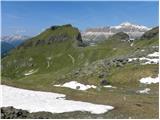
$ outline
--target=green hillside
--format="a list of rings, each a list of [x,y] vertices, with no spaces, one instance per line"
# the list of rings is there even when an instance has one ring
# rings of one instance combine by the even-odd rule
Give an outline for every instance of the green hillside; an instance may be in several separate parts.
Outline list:
[[[39,35],[27,41],[19,47],[18,48],[11,51],[9,55],[2,59],[2,76],[6,78],[7,79],[20,79],[24,77],[24,73],[32,69],[37,70],[37,72],[33,75],[43,74],[47,73],[52,72],[52,74],[61,70],[63,74],[64,73],[68,72],[74,68],[81,66],[85,64],[89,64],[93,62],[94,61],[107,57],[112,57],[115,55],[119,55],[128,54],[129,52],[130,46],[129,48],[129,43],[118,41],[108,41],[104,44],[98,45],[94,47],[91,46],[87,47],[82,47],[81,45],[83,44],[81,38],[79,31],[75,28],[69,25],[65,25],[55,28],[50,28],[43,32]],[[115,52],[114,47],[118,49]],[[49,67],[48,65],[49,62]]]
[[[158,64],[149,64],[143,65],[138,61],[129,62],[127,58],[134,58],[143,57],[158,50],[158,37],[159,31],[156,27],[156,33],[154,28],[153,29],[144,34],[141,38],[134,41],[133,42],[129,41],[129,36],[125,33],[120,32],[105,40],[101,43],[99,43],[94,46],[86,46],[83,42],[79,30],[70,25],[64,25],[62,26],[53,26],[47,29],[40,34],[28,40],[23,44],[17,48],[13,50],[6,56],[2,60],[2,84],[5,84],[22,88],[37,90],[57,92],[66,94],[68,99],[80,100],[85,101],[102,104],[110,104],[121,109],[122,114],[129,112],[128,116],[129,115],[135,114],[140,117],[142,114],[141,110],[136,108],[135,104],[141,100],[147,101],[151,100],[155,106],[158,99],[157,94],[158,89],[157,85],[148,86],[155,91],[150,95],[148,97],[137,95],[136,90],[141,89],[147,86],[140,86],[139,81],[141,78],[150,76],[155,77],[158,75]],[[74,90],[67,88],[56,87],[52,85],[68,82],[69,81],[77,81],[84,84],[96,85],[98,88],[85,91]],[[118,88],[112,91],[105,89],[101,83],[102,80],[107,80],[109,84],[117,87]],[[157,109],[152,110],[152,105],[147,104],[144,108],[149,108],[147,112],[146,116],[152,118],[151,114],[154,113],[156,114]],[[124,104],[123,97],[127,95],[129,99]],[[113,113],[117,115],[119,111],[117,109]],[[131,108],[127,107],[131,105]]]
[[[25,79],[25,82],[34,83],[37,79],[41,85],[44,81],[44,83],[48,82],[52,83],[63,76],[69,73],[75,69],[88,66],[92,63],[99,60],[104,59],[113,59],[118,57],[122,57],[127,58],[133,54],[137,49],[143,49],[144,47],[148,47],[152,45],[157,45],[159,41],[155,37],[150,40],[136,40],[133,46],[129,46],[132,43],[125,41],[130,38],[124,33],[118,33],[114,35],[107,40],[95,46],[90,46],[84,47],[81,37],[80,33],[77,28],[75,28],[70,25],[64,25],[62,26],[53,26],[49,28],[40,34],[25,42],[20,46],[9,53],[9,55],[2,59],[2,82],[20,81]],[[30,71],[35,71],[35,73],[27,76],[24,74]]]

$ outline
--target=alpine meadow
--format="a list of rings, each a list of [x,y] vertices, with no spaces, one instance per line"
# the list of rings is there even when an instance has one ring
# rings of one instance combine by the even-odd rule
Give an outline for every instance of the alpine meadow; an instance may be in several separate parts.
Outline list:
[[[134,1],[130,2],[124,1],[106,1],[100,2],[96,1],[92,2],[78,1],[59,2],[53,1],[31,1],[25,2],[19,1],[2,1],[2,25],[1,48],[1,83],[0,87],[2,92],[1,103],[1,118],[4,119],[158,119],[159,117],[159,35],[158,12],[158,1],[142,1],[144,2]]]

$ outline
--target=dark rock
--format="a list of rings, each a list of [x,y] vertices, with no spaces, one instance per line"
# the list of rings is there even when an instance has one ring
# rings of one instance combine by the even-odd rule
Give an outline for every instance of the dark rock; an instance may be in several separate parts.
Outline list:
[[[100,83],[100,85],[103,85],[101,86],[105,85],[109,85],[111,83],[109,81],[105,80],[101,80]]]
[[[141,107],[142,105],[138,103],[137,102],[136,106]]]
[[[79,90],[80,88],[80,86],[76,86],[76,89]]]
[[[11,106],[12,107],[2,107],[1,110],[1,118],[4,119],[11,119],[22,118],[20,119],[24,118],[28,118],[27,117],[29,114],[29,112],[25,110],[17,109],[16,109]]]
[[[60,26],[51,26],[51,29],[54,30],[58,28]]]
[[[122,63],[118,63],[117,62],[116,67],[123,67],[123,64]]]
[[[76,37],[77,43],[77,45],[80,47],[86,47],[88,45],[86,44],[82,41],[82,37],[80,31]]]

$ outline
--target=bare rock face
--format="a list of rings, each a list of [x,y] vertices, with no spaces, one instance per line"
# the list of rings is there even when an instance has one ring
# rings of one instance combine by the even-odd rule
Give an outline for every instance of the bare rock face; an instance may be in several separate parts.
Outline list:
[[[119,25],[115,26],[107,26],[103,27],[91,28],[86,29],[86,31],[82,32],[82,37],[84,42],[95,43],[101,42],[108,39],[108,38],[117,33],[122,32],[127,33],[129,35],[129,39],[133,40],[136,39],[140,38],[144,33],[151,29],[151,28],[146,27],[146,26],[134,24],[128,22],[124,22]]]
[[[110,84],[108,80],[107,80],[104,79],[100,81],[100,85],[104,86],[105,85],[109,85]]]

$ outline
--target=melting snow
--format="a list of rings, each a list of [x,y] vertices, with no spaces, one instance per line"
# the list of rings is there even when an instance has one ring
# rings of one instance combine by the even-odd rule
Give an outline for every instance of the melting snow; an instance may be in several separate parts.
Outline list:
[[[146,60],[146,62],[142,64],[158,64],[159,63],[159,59],[157,58],[149,58],[141,57],[143,58],[139,58],[139,60]]]
[[[53,86],[60,87],[65,87],[73,89],[84,90],[86,90],[92,88],[96,88],[96,86],[92,85],[86,85],[79,83],[76,81],[71,81],[66,83],[65,83],[62,85],[55,85]]]
[[[146,89],[137,91],[137,93],[148,94],[149,94],[150,88],[144,88]]]
[[[137,60],[139,58],[128,58],[129,63],[130,62],[134,60]]]
[[[154,52],[154,53],[147,55],[150,57],[159,57],[159,52]]]
[[[159,78],[160,80],[159,76],[155,78],[149,77],[144,78],[140,79],[140,83],[148,84],[155,83],[159,83]]]
[[[11,87],[4,85],[0,85],[0,89],[2,90],[2,103],[0,106],[1,107],[3,107],[12,106],[18,109],[22,109],[27,110],[31,112],[45,111],[55,113],[71,112],[76,111],[87,111],[95,114],[99,114],[104,113],[108,111],[113,109],[114,107],[107,105],[102,105],[89,103],[85,102],[69,100],[61,99],[58,98],[65,98],[65,96],[64,94],[60,94],[48,92],[35,91],[22,89]]]
[[[130,62],[136,60],[145,61],[147,62],[142,63],[142,65],[149,64],[158,64],[159,62],[159,57],[158,59],[159,53],[160,52],[155,52],[151,54],[150,53],[147,57],[135,58],[129,58],[128,61]]]

